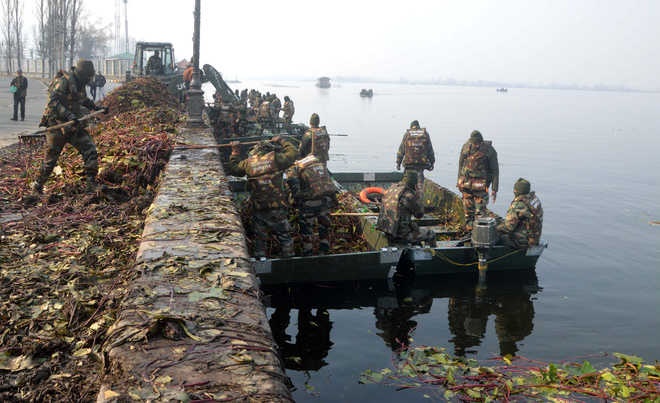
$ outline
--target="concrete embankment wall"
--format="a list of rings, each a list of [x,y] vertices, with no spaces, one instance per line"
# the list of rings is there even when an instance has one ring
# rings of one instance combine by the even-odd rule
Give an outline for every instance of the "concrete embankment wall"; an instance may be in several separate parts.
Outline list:
[[[141,275],[133,284],[116,322],[108,331],[108,338],[104,348],[107,373],[97,401],[177,401],[181,400],[230,401],[292,401],[259,295],[257,280],[249,263],[241,221],[231,199],[217,149],[202,149],[174,150],[162,178],[158,194],[151,207],[145,226],[136,266]],[[178,140],[190,144],[215,145],[210,130],[183,128]]]

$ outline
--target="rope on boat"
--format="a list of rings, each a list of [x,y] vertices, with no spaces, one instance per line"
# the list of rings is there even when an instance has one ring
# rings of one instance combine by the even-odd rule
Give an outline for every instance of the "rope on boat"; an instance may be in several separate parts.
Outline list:
[[[453,265],[461,267],[467,267],[471,266],[478,265],[478,261],[471,263],[461,263],[454,261],[435,249],[434,253],[440,257],[443,260]],[[493,263],[510,256],[517,253],[524,251],[524,249],[517,249],[513,251],[493,259],[485,262],[487,264]]]

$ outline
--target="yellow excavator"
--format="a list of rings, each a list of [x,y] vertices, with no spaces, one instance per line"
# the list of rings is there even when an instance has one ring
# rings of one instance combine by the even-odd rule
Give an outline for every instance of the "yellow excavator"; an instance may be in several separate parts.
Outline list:
[[[132,68],[127,73],[127,81],[133,77],[146,76],[152,76],[158,79],[166,85],[171,93],[179,96],[185,91],[185,87],[183,79],[183,70],[178,67],[175,60],[173,47],[171,43],[165,42],[137,42],[136,45]],[[200,73],[202,82],[210,82],[222,97],[224,102],[231,102],[239,99],[222,78],[221,74],[214,68],[211,65],[205,64]]]

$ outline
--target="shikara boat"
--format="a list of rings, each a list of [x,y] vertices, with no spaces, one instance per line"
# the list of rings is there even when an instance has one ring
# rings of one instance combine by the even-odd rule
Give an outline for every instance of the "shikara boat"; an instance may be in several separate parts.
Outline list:
[[[377,172],[373,173],[332,173],[333,178],[344,199],[349,201],[341,212],[335,212],[333,217],[350,217],[354,219],[362,238],[366,243],[366,250],[346,251],[324,255],[284,258],[267,258],[255,259],[253,263],[257,274],[263,284],[275,284],[329,281],[345,281],[389,278],[398,275],[447,275],[478,274],[484,277],[488,272],[531,271],[547,245],[544,240],[538,245],[523,250],[496,244],[494,224],[499,218],[492,213],[481,221],[488,223],[489,228],[477,225],[472,233],[463,232],[463,210],[461,201],[458,195],[428,179],[425,180],[424,193],[425,216],[417,221],[418,225],[433,229],[437,238],[437,244],[433,246],[391,244],[385,234],[376,229],[378,203],[362,203],[356,195],[366,188],[386,188],[402,179],[402,172]],[[245,199],[245,178],[233,178],[230,183],[238,205]]]
[[[371,89],[362,89],[360,92],[360,96],[363,97],[369,97],[369,98],[373,96],[373,90]]]

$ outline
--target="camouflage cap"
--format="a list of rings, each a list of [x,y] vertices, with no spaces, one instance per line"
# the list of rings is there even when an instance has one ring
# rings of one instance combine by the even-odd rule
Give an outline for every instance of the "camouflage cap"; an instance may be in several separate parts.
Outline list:
[[[309,122],[312,127],[318,127],[318,126],[320,123],[320,118],[318,114],[317,113],[313,113],[310,118],[310,122]]]
[[[531,186],[530,182],[523,178],[520,178],[515,182],[514,187],[514,195],[522,195],[527,194],[531,191]]]
[[[84,81],[88,80],[95,75],[95,71],[93,63],[90,60],[80,59],[77,64],[75,70],[76,75]]]
[[[470,141],[474,143],[480,142],[483,141],[483,137],[481,133],[477,130],[474,130],[470,135]]]
[[[265,154],[271,151],[275,150],[275,145],[269,141],[261,141],[261,142],[253,146],[249,153],[250,155],[261,154]]]
[[[410,124],[410,128],[419,128],[420,126],[418,120],[413,120]]]

